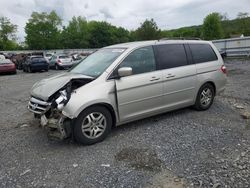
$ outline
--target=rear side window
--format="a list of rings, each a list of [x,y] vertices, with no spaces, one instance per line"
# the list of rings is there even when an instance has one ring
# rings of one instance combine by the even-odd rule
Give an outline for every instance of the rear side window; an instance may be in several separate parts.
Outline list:
[[[177,67],[184,66],[188,64],[185,50],[183,44],[166,44],[162,45],[158,45],[154,46],[155,50],[156,58],[160,69],[165,69]]]
[[[189,44],[193,58],[194,62],[197,63],[201,63],[205,62],[214,61],[218,59],[214,51],[210,45],[208,44]]]

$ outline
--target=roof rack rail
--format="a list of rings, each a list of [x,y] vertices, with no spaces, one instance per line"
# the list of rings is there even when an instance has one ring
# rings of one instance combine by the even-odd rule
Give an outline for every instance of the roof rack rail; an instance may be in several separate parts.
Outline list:
[[[170,40],[202,40],[200,38],[194,37],[186,37],[188,38],[182,37],[172,37],[170,38],[165,38],[159,39],[159,41]]]

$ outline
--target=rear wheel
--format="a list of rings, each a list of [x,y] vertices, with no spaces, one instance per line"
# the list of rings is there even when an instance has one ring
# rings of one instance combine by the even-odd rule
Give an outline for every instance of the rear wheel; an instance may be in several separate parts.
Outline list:
[[[76,140],[77,141],[82,144],[88,145],[96,143],[101,141],[105,139],[111,130],[112,124],[112,117],[110,113],[105,107],[99,106],[95,106],[88,108],[81,113],[80,114],[77,119],[74,126],[74,136]]]
[[[205,84],[200,88],[197,96],[195,105],[194,106],[195,109],[201,111],[209,109],[213,102],[215,94],[215,90],[212,84],[208,83]]]

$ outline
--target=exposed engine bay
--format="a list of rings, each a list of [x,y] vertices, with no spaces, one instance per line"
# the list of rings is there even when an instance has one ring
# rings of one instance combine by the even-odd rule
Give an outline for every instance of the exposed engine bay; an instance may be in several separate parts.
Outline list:
[[[48,137],[51,139],[59,139],[61,140],[71,136],[72,131],[71,130],[72,124],[72,120],[62,114],[62,111],[69,101],[71,97],[72,92],[75,92],[76,89],[94,80],[90,78],[75,78],[73,79],[72,79],[60,89],[50,96],[49,97],[47,101],[45,101],[41,99],[34,96],[31,96],[31,98],[28,105],[28,109],[32,112],[33,112],[35,117],[40,119],[41,126],[48,130]]]

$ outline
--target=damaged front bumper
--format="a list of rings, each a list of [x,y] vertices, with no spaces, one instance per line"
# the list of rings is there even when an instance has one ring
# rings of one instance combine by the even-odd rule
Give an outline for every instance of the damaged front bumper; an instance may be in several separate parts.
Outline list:
[[[48,138],[54,140],[62,140],[67,138],[70,137],[72,131],[71,130],[71,120],[66,117],[62,115],[61,116],[61,117],[57,119],[58,118],[52,118],[46,119],[48,118],[44,115],[42,115],[40,120],[42,127],[46,128],[48,132]]]
[[[49,139],[56,140],[62,140],[67,138],[71,136],[72,131],[71,128],[71,124],[72,120],[67,117],[60,111],[56,108],[52,108],[52,103],[47,102],[33,97],[31,97],[28,106],[29,111],[33,112],[36,118],[40,118],[40,123],[43,128],[47,130],[48,136]]]

